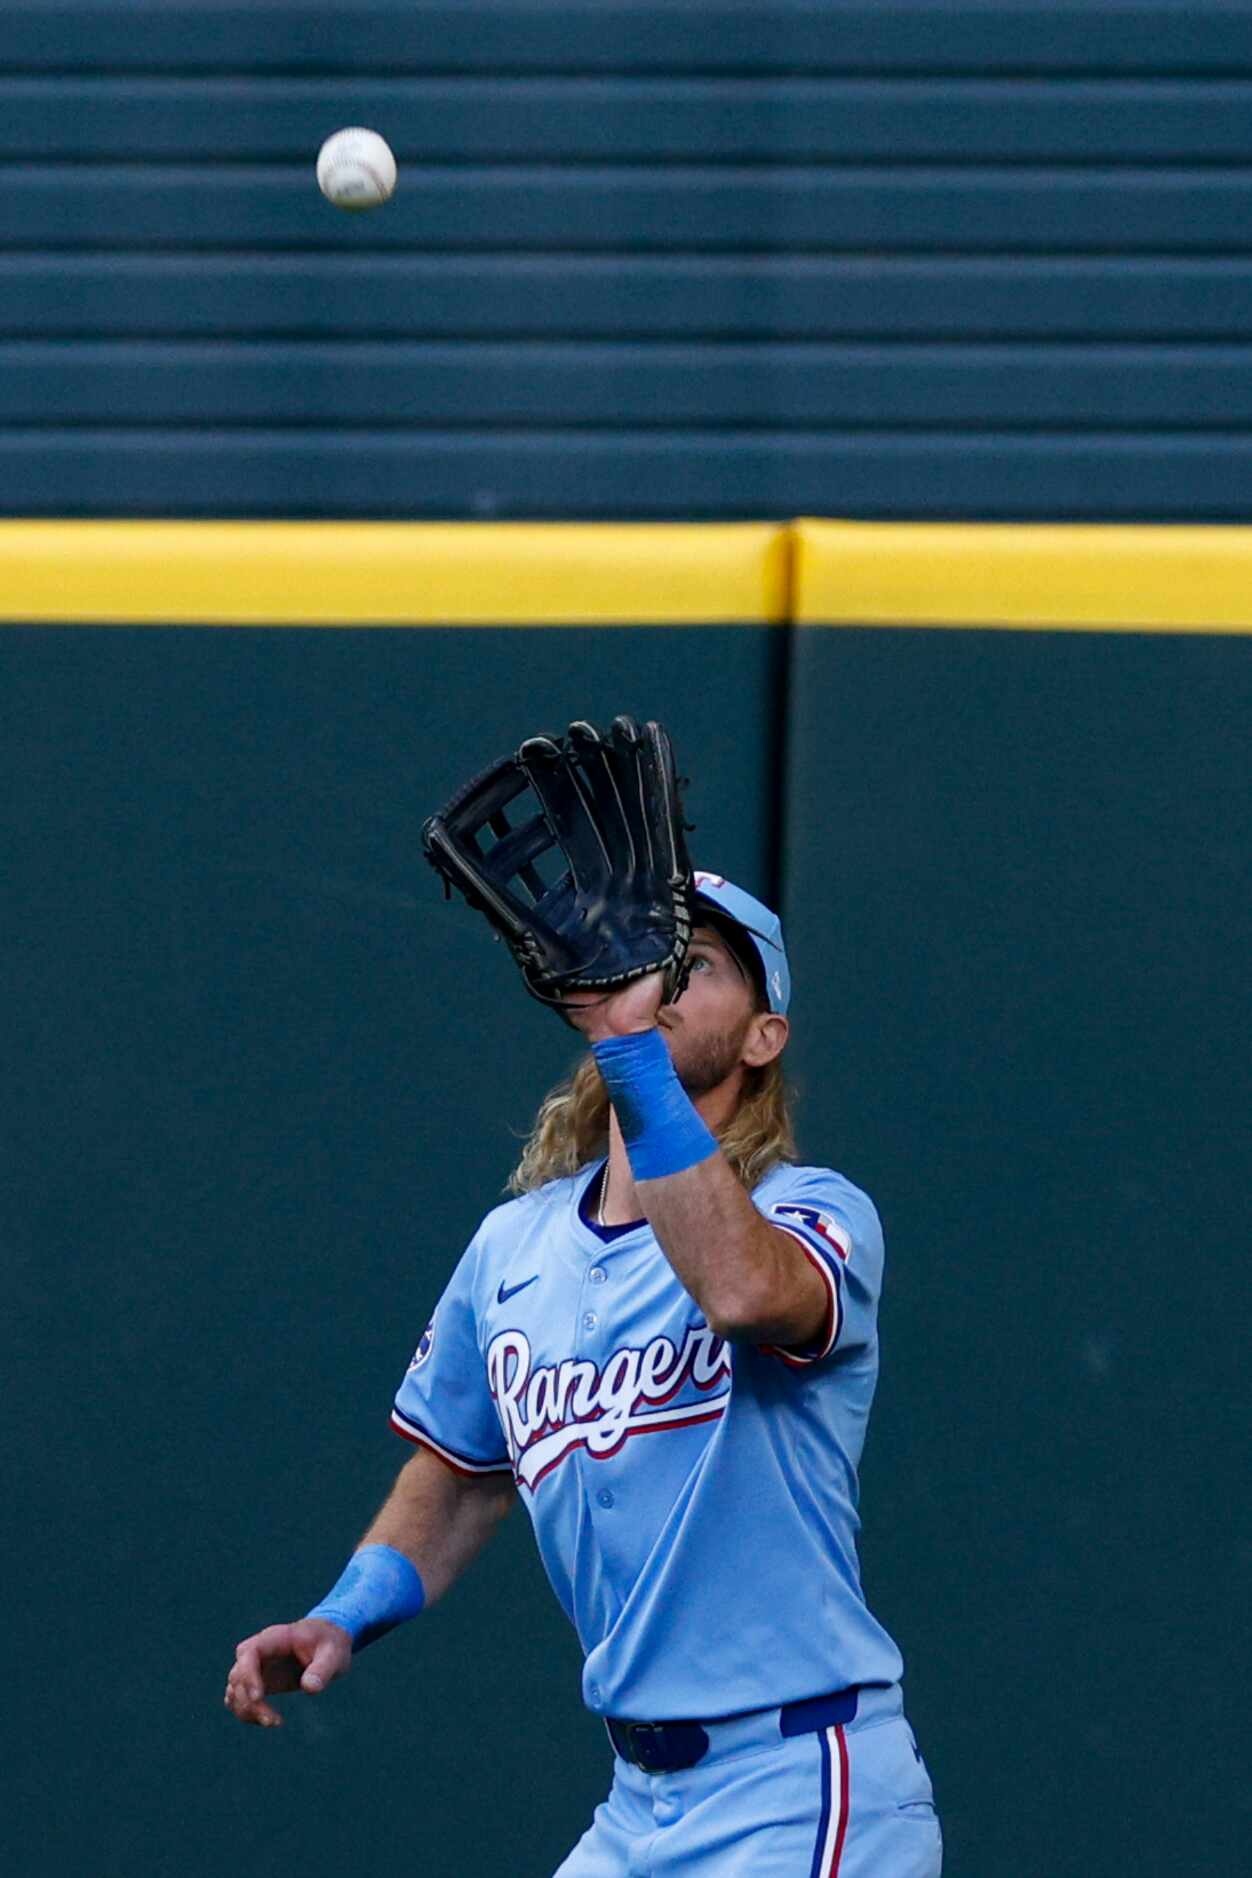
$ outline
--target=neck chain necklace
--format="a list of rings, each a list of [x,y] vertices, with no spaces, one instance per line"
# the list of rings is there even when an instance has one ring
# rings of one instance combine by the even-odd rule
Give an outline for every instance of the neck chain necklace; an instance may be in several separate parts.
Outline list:
[[[596,1215],[597,1224],[603,1228],[606,1224],[604,1216],[607,1194],[609,1170],[608,1162],[606,1161],[601,1179]]]

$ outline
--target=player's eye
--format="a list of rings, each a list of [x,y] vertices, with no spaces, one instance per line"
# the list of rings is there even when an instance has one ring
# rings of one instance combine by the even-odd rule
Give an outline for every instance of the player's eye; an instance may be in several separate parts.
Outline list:
[[[694,973],[697,966],[704,966],[707,970],[711,968],[712,961],[707,955],[701,954],[696,954],[692,956],[691,964],[691,968]]]

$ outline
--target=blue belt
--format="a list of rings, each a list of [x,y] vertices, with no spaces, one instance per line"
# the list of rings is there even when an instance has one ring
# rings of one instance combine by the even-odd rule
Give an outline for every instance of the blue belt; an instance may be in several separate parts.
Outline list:
[[[835,1693],[785,1704],[781,1708],[713,1721],[640,1722],[607,1718],[606,1726],[615,1751],[621,1758],[650,1775],[679,1771],[695,1765],[727,1735],[740,1733],[737,1724],[747,1721],[767,1722],[776,1715],[778,1734],[783,1738],[816,1732],[852,1720],[857,1712],[859,1690],[851,1687]]]

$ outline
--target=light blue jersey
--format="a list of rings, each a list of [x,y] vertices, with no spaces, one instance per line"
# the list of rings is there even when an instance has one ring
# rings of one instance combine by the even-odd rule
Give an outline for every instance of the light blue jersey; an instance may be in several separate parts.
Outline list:
[[[724,1341],[712,1333],[644,1222],[606,1241],[579,1212],[595,1168],[494,1209],[483,1222],[451,1278],[399,1390],[392,1419],[397,1431],[468,1474],[511,1471],[530,1515],[548,1575],[585,1651],[583,1699],[603,1717],[716,1719],[868,1685],[895,1685],[902,1669],[897,1647],[864,1604],[857,1561],[857,1471],[878,1370],[876,1316],[883,1269],[883,1234],[871,1200],[842,1176],[824,1168],[778,1166],[755,1188],[754,1203],[771,1224],[790,1233],[825,1279],[830,1303],[821,1345],[799,1353]]]

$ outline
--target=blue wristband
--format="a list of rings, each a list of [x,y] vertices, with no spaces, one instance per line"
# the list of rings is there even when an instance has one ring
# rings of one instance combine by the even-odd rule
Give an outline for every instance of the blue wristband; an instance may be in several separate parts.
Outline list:
[[[350,1632],[354,1651],[364,1647],[422,1610],[426,1601],[423,1583],[417,1569],[405,1554],[385,1544],[370,1544],[355,1552],[334,1587],[306,1616],[331,1621]]]
[[[655,1029],[594,1042],[592,1050],[621,1128],[633,1175],[637,1180],[663,1178],[706,1160],[717,1148],[718,1143],[697,1112],[679,1081],[661,1033]]]

